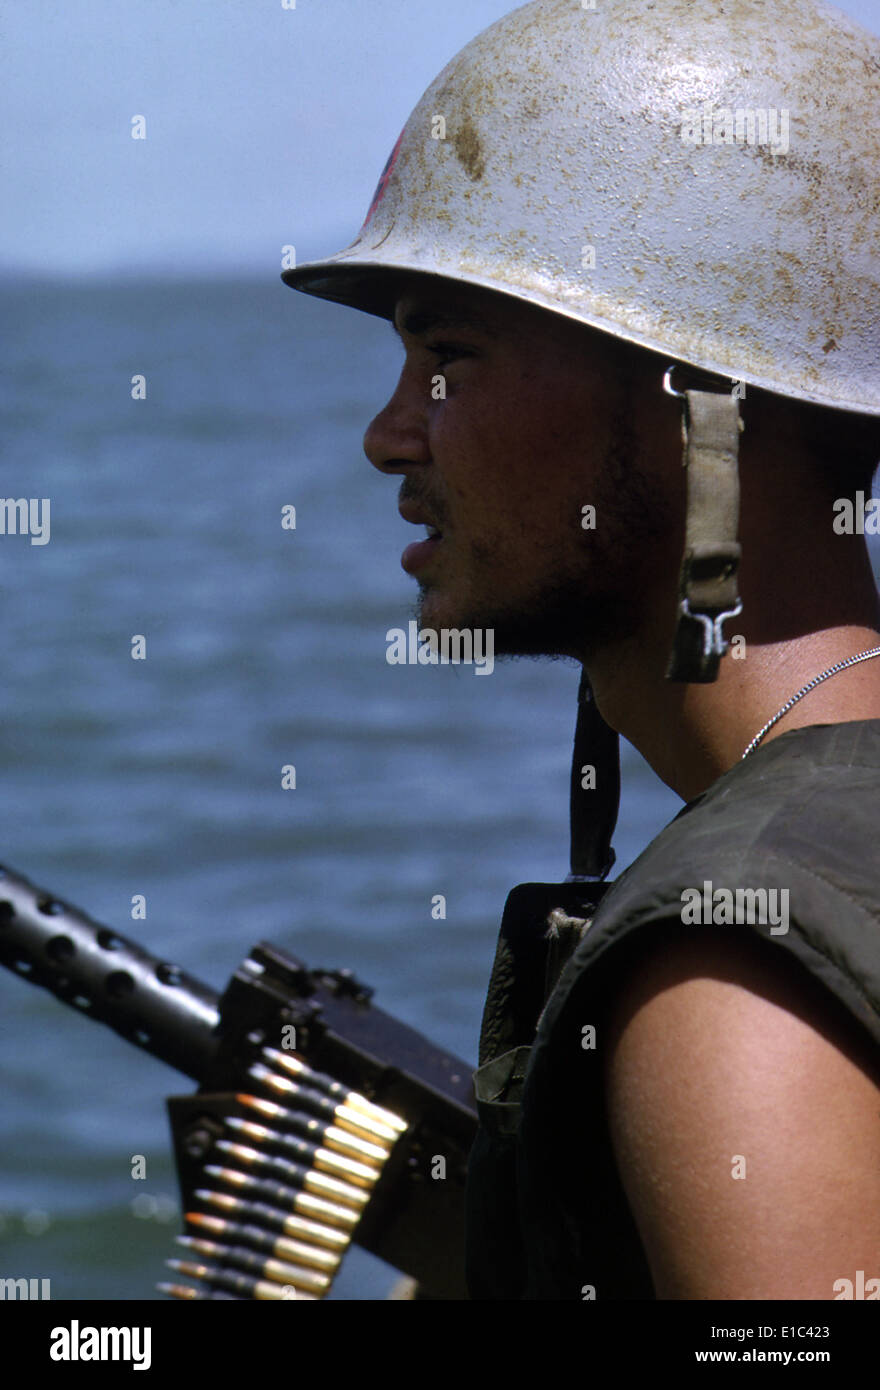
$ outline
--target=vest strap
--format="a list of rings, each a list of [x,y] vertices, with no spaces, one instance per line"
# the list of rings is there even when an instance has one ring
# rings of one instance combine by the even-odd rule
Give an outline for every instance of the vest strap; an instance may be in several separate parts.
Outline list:
[[[565,882],[602,881],[611,870],[616,856],[611,844],[618,816],[620,789],[619,740],[617,733],[606,724],[599,712],[587,676],[583,672],[578,691],[578,709],[571,770],[570,815],[571,837],[570,859],[571,871]]]

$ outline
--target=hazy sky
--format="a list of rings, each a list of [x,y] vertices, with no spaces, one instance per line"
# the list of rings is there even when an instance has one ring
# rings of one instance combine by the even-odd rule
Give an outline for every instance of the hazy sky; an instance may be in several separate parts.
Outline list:
[[[299,261],[342,248],[357,232],[386,157],[413,105],[444,63],[479,31],[515,6],[514,0],[295,0],[295,9],[282,8],[283,0],[6,0],[0,6],[0,114],[3,214],[0,227],[0,269],[16,267],[62,272],[98,269],[233,268],[248,274],[278,263],[282,244],[294,242]],[[847,0],[838,7],[880,33],[880,0]],[[130,138],[134,115],[146,117],[146,140]]]

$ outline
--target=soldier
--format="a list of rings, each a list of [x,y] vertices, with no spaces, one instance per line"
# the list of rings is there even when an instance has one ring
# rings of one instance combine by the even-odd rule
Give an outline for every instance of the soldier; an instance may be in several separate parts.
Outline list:
[[[481,1122],[469,1169],[468,1279],[473,1298],[834,1299],[855,1282],[880,1297],[880,876],[875,846],[880,780],[880,610],[864,536],[877,518],[863,507],[880,452],[880,42],[838,13],[811,0],[586,4],[535,0],[489,28],[446,67],[414,110],[386,166],[363,229],[346,251],[284,273],[289,285],[393,319],[406,353],[398,389],[365,434],[370,463],[401,480],[400,513],[429,534],[404,552],[428,627],[493,630],[496,652],[573,656],[584,666],[572,782],[572,873],[564,885],[514,889],[505,912],[483,1023],[476,1083]],[[607,884],[618,789],[617,733],[627,736],[687,806],[614,885]]]

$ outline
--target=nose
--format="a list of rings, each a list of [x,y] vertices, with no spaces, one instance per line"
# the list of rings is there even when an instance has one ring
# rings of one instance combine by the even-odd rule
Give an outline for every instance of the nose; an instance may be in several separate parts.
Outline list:
[[[427,393],[422,382],[405,365],[392,398],[367,427],[363,442],[364,452],[372,465],[386,474],[400,473],[413,464],[424,464],[430,462],[427,426]]]

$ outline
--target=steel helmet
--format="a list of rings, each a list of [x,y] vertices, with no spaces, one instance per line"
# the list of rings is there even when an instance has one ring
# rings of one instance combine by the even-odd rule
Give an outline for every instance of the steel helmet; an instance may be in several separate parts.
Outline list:
[[[800,400],[880,415],[880,40],[826,4],[805,0],[667,0],[534,0],[492,25],[449,62],[418,103],[389,159],[365,222],[353,244],[336,255],[286,271],[282,279],[299,290],[391,317],[395,271],[421,272],[498,290],[692,365]]]

